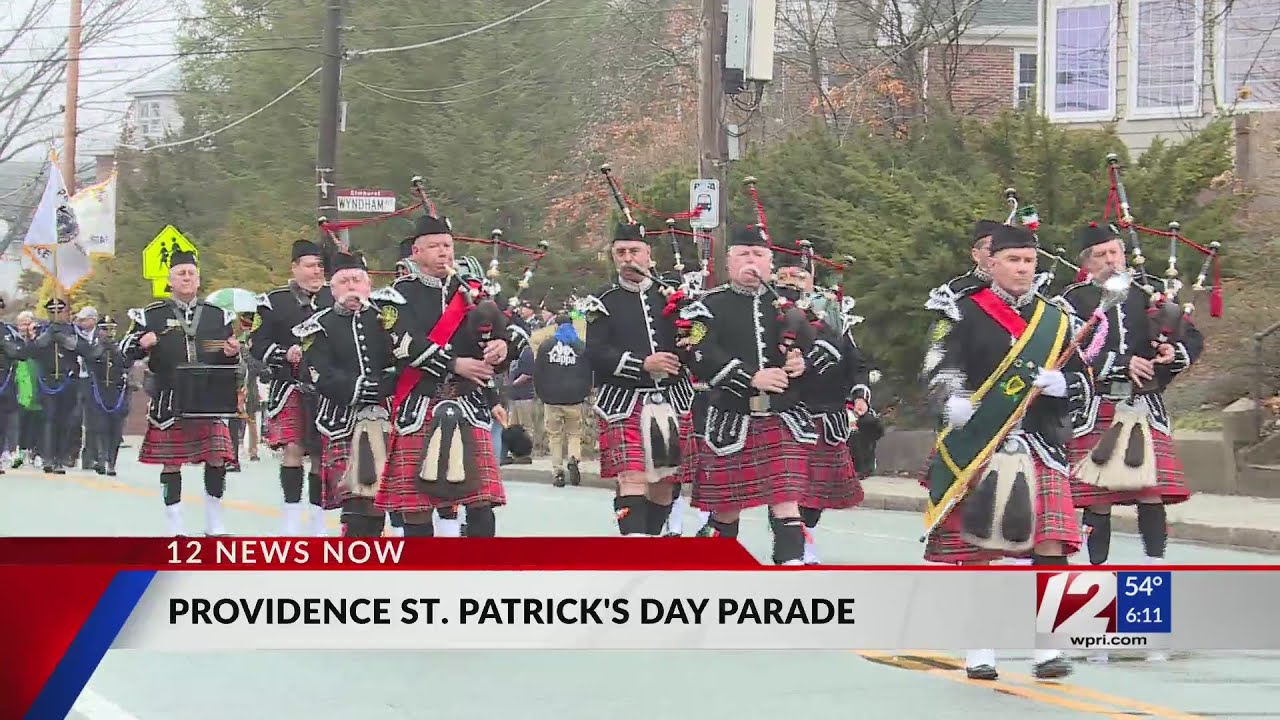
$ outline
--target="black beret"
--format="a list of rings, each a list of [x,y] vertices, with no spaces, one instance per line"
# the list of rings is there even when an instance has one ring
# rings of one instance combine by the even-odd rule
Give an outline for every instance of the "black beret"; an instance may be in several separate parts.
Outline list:
[[[422,215],[415,223],[412,239],[428,235],[453,234],[452,226],[447,217],[440,217],[429,215]]]
[[[807,270],[806,264],[802,256],[783,252],[775,253],[774,264],[775,268],[785,268],[792,267]]]
[[[414,238],[407,238],[399,243],[399,260],[407,259],[411,257],[414,242]]]
[[[1015,249],[1038,248],[1039,244],[1034,234],[1029,230],[1023,227],[1000,224],[993,231],[990,251],[992,254],[1005,249]]]
[[[648,242],[645,228],[639,224],[618,223],[615,228],[611,242],[626,241],[633,241]]]
[[[43,307],[48,311],[52,313],[62,312],[67,310],[69,306],[64,300],[59,297],[55,296],[50,298],[45,302]]]
[[[997,221],[982,219],[975,224],[972,240],[972,244],[976,246],[983,238],[993,235],[995,229],[1004,224]]]
[[[117,323],[113,317],[109,315],[104,315],[97,324],[100,327],[113,327],[117,326]]]
[[[170,263],[170,269],[185,265],[189,265],[198,266],[196,258],[193,253],[186,251],[177,251],[171,256]]]
[[[340,271],[353,269],[360,270],[365,270],[367,269],[362,257],[355,254],[342,252],[334,255],[331,268],[334,274]]]
[[[1080,231],[1078,238],[1081,251],[1106,242],[1120,238],[1119,232],[1114,226],[1108,225],[1100,225],[1095,222],[1091,222]]]
[[[769,244],[761,232],[758,225],[735,226],[731,231],[728,245],[731,246],[739,245],[744,246],[759,246],[768,247]]]
[[[320,247],[316,243],[309,240],[302,239],[294,242],[292,247],[291,260],[295,262],[304,257],[311,256],[323,257],[323,252]]]

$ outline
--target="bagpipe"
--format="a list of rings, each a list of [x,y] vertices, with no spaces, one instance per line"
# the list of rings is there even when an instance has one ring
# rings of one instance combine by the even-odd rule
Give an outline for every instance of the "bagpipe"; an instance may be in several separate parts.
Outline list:
[[[750,175],[744,180],[756,210],[757,226],[773,251],[800,258],[800,267],[815,282],[811,290],[802,284],[779,279],[777,269],[767,285],[778,299],[780,291],[787,299],[788,309],[783,310],[787,332],[795,332],[792,328],[799,321],[799,313],[812,331],[812,339],[828,334],[840,337],[865,319],[853,313],[857,301],[844,293],[844,275],[856,260],[847,254],[841,262],[818,255],[810,241],[802,239],[794,241],[795,249],[775,243],[768,233],[767,219],[763,204],[759,199],[758,180]],[[866,412],[860,415],[854,411],[854,402],[848,401],[845,406],[851,432],[848,443],[850,453],[860,478],[870,476],[874,471],[877,444],[884,434],[882,418],[869,403]],[[824,286],[817,283],[817,271],[820,266],[833,272],[832,284]],[[874,384],[879,378],[878,370],[870,370],[868,384]],[[804,340],[811,335],[805,331]]]

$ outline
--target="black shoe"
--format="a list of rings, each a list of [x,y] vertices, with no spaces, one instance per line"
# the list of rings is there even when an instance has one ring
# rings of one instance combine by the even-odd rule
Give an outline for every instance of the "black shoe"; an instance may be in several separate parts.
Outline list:
[[[1065,657],[1060,656],[1034,665],[1033,674],[1036,679],[1046,680],[1063,678],[1072,674],[1073,669],[1070,663]]]
[[[94,465],[93,468],[94,472],[99,475],[105,475],[105,466],[100,463]]]
[[[43,468],[43,472],[47,474],[54,474],[56,471],[56,467],[49,465],[45,465]]]
[[[115,477],[117,473],[114,466],[108,465],[105,472],[106,476]]]
[[[25,461],[20,457],[16,457],[18,458],[14,458],[10,466],[15,469],[22,467]]]
[[[568,480],[571,485],[575,487],[581,485],[581,475],[579,467],[579,461],[575,458],[571,458],[567,464],[567,470]]]
[[[516,457],[512,459],[512,464],[527,465],[532,463],[532,456],[523,456],[521,457]]]
[[[967,677],[974,680],[995,681],[999,677],[995,667],[984,664],[974,667],[968,667],[965,669]]]
[[[553,473],[553,486],[558,487],[565,487],[566,483],[564,470],[555,470]]]
[[[663,533],[662,537],[682,537],[681,533],[675,532],[669,530]]]
[[[467,526],[465,522],[460,525],[460,533],[459,537],[467,537]]]
[[[65,467],[58,466],[53,470],[54,474],[64,475],[68,472]]]
[[[510,465],[513,461],[509,456],[505,456],[499,459],[499,465],[501,466]]]

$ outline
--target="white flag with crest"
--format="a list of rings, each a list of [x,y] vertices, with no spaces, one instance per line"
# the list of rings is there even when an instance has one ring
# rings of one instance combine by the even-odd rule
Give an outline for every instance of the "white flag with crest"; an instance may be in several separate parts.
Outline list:
[[[75,209],[67,193],[56,155],[51,155],[50,164],[46,186],[23,243],[26,251],[41,272],[50,277],[66,292],[73,292],[91,273],[91,264],[88,254],[81,245],[80,228]],[[114,226],[114,204],[111,221]]]
[[[78,191],[71,199],[70,204],[79,225],[78,239],[74,242],[90,255],[103,255],[114,256],[116,241],[116,193],[117,175],[114,171],[106,180]]]

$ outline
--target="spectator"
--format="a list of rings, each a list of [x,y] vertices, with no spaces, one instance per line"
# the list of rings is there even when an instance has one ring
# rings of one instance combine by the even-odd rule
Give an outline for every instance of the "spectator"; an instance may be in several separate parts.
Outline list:
[[[555,334],[538,347],[533,379],[536,395],[544,405],[545,428],[549,444],[555,487],[565,487],[567,470],[568,483],[577,486],[582,481],[578,464],[582,454],[582,404],[592,390],[592,372],[585,353],[585,344],[579,336],[569,315],[563,314],[555,318],[556,325]],[[565,461],[565,443],[568,451],[567,465]]]
[[[513,443],[509,440],[514,436],[528,436],[528,429],[536,426],[536,402],[534,398],[533,376],[535,371],[533,352],[531,348],[525,347],[511,370],[511,382],[509,387],[510,407],[510,424],[504,434],[504,451],[509,452],[510,462],[516,464],[531,464],[532,447],[524,447],[532,443]]]

